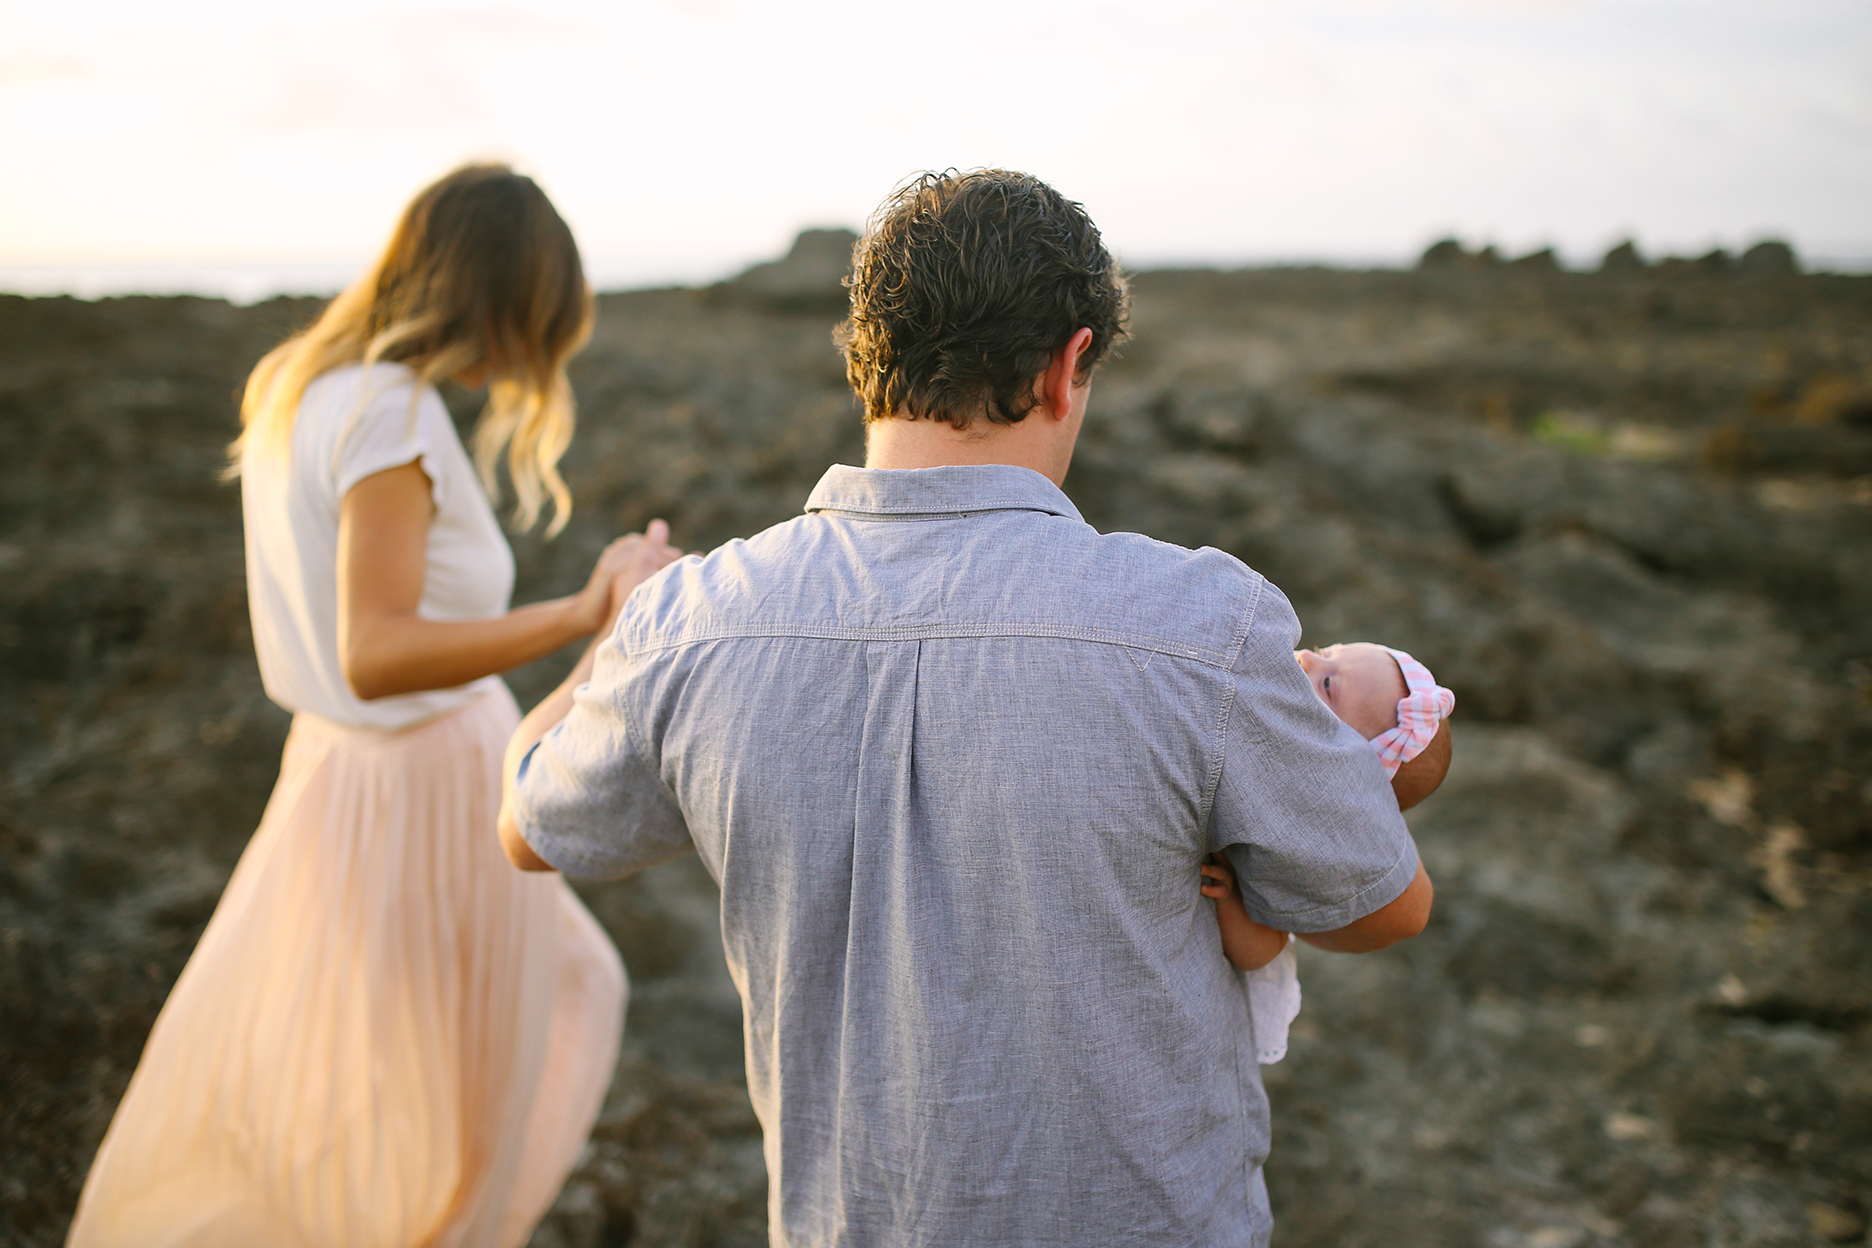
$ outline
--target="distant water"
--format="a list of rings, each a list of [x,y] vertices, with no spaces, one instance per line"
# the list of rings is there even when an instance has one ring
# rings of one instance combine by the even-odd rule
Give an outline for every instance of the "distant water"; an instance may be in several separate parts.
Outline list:
[[[198,295],[225,299],[237,304],[252,304],[280,295],[330,296],[338,292],[365,268],[365,260],[343,261],[255,263],[21,265],[0,263],[0,293],[41,296],[68,295],[88,300],[127,295]],[[603,291],[657,286],[705,284],[738,272],[745,264],[722,267],[718,262],[681,264],[594,260],[587,265],[594,287]]]
[[[330,296],[355,277],[363,265],[357,261],[263,264],[0,265],[0,292],[30,295],[68,295],[88,299],[140,294],[161,295],[190,294],[222,298],[238,304],[252,304],[281,294]]]
[[[65,295],[91,300],[126,295],[202,295],[245,305],[282,295],[330,296],[338,292],[364,268],[365,260],[343,261],[252,263],[24,265],[0,263],[0,293],[42,296]],[[588,271],[596,290],[622,290],[674,285],[704,285],[739,273],[750,261],[725,265],[718,259],[588,259]],[[1399,268],[1414,265],[1415,256],[1346,255],[1335,257],[1240,257],[1197,259],[1165,256],[1126,257],[1127,268],[1140,269],[1163,267],[1253,267],[1302,263],[1347,268]],[[1800,258],[1807,271],[1872,273],[1872,245],[1836,247]],[[1563,263],[1585,269],[1596,267],[1597,257],[1563,256]]]

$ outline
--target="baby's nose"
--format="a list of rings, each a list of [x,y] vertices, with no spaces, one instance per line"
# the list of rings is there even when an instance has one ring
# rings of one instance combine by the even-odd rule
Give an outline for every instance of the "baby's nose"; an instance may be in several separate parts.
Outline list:
[[[1315,664],[1320,661],[1321,657],[1314,649],[1304,649],[1295,652],[1295,657],[1302,669],[1310,674]]]

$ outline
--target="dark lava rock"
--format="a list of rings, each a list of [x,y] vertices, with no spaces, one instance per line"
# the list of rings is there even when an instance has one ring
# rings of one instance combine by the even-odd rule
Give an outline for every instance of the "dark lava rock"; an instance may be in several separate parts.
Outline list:
[[[1600,272],[1612,274],[1627,274],[1641,272],[1649,267],[1632,240],[1627,239],[1616,244],[1606,252],[1600,263]]]
[[[843,314],[847,299],[844,281],[851,271],[853,247],[859,239],[857,233],[845,228],[817,228],[802,230],[783,259],[754,265],[739,276],[713,289],[715,297],[779,312]]]
[[[1092,523],[1235,552],[1292,598],[1310,643],[1371,637],[1412,650],[1457,692],[1455,764],[1443,789],[1409,816],[1439,895],[1429,931],[1394,950],[1361,958],[1302,951],[1305,1002],[1286,1061],[1267,1069],[1275,1142],[1267,1173],[1283,1245],[1530,1248],[1783,1245],[1862,1240],[1872,1185],[1872,622],[1872,479],[1857,438],[1872,349],[1872,278],[1790,274],[1754,282],[1606,259],[1618,280],[1485,262],[1451,241],[1414,272],[1168,272],[1137,275],[1133,343],[1099,375],[1067,489]],[[59,1244],[83,1175],[149,1028],[259,815],[275,773],[287,718],[262,697],[246,630],[237,492],[216,481],[245,370],[316,304],[0,299],[0,897],[0,1244]],[[560,539],[518,538],[519,602],[571,591],[607,538],[663,515],[682,546],[702,550],[794,515],[827,463],[862,461],[862,426],[829,337],[851,238],[796,244],[796,280],[770,270],[712,289],[603,295],[593,344],[573,367],[582,425],[564,466],[578,506]],[[738,1002],[721,962],[715,886],[693,858],[583,891],[634,973],[624,1054],[592,1142],[534,1245],[764,1244],[765,1183],[760,1136],[745,1097]],[[511,675],[523,703],[557,683],[568,654]]]
[[[1460,241],[1452,237],[1439,240],[1431,244],[1420,257],[1419,267],[1424,268],[1454,267],[1462,264],[1467,258],[1468,254]]]
[[[1556,272],[1560,267],[1556,253],[1552,247],[1544,247],[1509,261],[1511,267],[1528,272]]]
[[[1774,240],[1765,240],[1755,243],[1743,252],[1736,266],[1738,272],[1751,277],[1784,277],[1796,275],[1801,271],[1793,248],[1786,241]]]
[[[1461,269],[1490,268],[1501,264],[1500,255],[1491,243],[1473,252],[1466,249],[1458,239],[1447,238],[1432,244],[1419,259],[1419,269]]]
[[[1718,247],[1695,257],[1666,257],[1658,264],[1659,270],[1672,275],[1723,276],[1732,273],[1737,265],[1735,259],[1726,249]]]

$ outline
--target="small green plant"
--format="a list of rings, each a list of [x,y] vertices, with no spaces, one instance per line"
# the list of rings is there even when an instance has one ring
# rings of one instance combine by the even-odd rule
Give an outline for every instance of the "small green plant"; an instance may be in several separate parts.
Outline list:
[[[1540,442],[1582,455],[1603,455],[1611,449],[1611,439],[1597,423],[1574,414],[1550,409],[1538,415],[1529,428],[1529,436]]]

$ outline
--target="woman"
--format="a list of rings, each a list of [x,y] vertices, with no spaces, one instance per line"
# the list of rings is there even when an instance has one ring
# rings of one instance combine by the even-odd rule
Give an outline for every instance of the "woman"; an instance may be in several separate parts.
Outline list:
[[[594,1120],[615,1060],[627,983],[614,948],[562,880],[513,872],[496,842],[500,758],[518,712],[499,674],[607,626],[632,587],[674,557],[661,524],[608,546],[579,594],[508,611],[513,558],[433,383],[446,377],[490,391],[474,440],[481,483],[504,451],[525,528],[550,497],[559,529],[571,502],[555,466],[570,439],[574,412],[563,366],[588,337],[593,308],[572,234],[535,183],[500,166],[469,166],[418,194],[375,268],[256,366],[246,389],[233,471],[242,478],[250,609],[266,692],[295,714],[276,787],[254,837],[158,1020],[88,1177],[70,1235],[70,1245],[510,1248],[523,1242],[558,1190]]]

